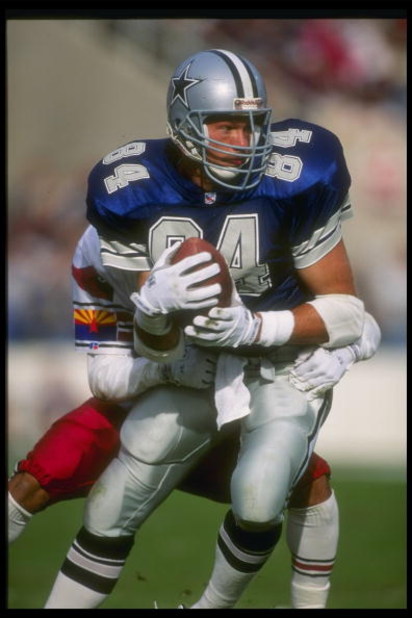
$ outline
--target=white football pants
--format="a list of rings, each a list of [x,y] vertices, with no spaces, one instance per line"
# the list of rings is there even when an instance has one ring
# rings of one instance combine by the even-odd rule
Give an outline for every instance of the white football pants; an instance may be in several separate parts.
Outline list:
[[[86,504],[85,527],[95,535],[115,537],[134,534],[144,521],[169,494],[217,437],[216,416],[212,391],[172,386],[159,386],[148,391],[140,397],[122,426],[120,452],[93,487]],[[313,450],[319,430],[330,408],[329,398],[318,398],[311,401],[287,381],[290,364],[278,365],[262,376],[254,361],[245,373],[245,382],[251,394],[251,413],[241,421],[241,444],[238,462],[233,474],[231,483],[232,509],[238,520],[259,524],[276,523],[282,520],[284,508],[291,489],[303,473]]]

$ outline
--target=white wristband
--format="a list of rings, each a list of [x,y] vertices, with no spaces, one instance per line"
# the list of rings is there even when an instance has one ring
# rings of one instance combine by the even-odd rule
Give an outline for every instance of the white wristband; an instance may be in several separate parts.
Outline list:
[[[295,320],[292,311],[288,310],[282,311],[266,311],[260,313],[261,321],[261,330],[257,343],[267,347],[275,345],[282,345],[289,341],[294,328]]]

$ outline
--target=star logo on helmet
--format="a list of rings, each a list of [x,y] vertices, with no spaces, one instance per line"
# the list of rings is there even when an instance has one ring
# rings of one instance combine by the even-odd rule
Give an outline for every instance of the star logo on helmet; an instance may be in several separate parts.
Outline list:
[[[172,78],[173,92],[171,104],[172,104],[178,99],[188,108],[189,106],[187,100],[187,90],[193,86],[203,81],[204,80],[189,78],[187,74],[190,68],[190,65],[188,65],[179,77]]]

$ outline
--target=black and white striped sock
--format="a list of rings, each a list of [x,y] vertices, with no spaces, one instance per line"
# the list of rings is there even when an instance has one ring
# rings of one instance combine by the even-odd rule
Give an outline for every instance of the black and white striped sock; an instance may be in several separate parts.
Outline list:
[[[266,562],[272,553],[280,537],[283,525],[279,524],[263,531],[251,530],[244,530],[236,524],[232,511],[229,511],[220,529],[217,543],[214,567],[210,580],[201,598],[191,608],[196,609],[209,609],[230,608],[234,606],[249,583]]]
[[[101,604],[106,597],[111,593],[120,576],[121,572],[134,543],[134,536],[129,536],[113,538],[97,536],[82,528],[76,537],[64,561],[46,605],[45,608],[94,608]]]

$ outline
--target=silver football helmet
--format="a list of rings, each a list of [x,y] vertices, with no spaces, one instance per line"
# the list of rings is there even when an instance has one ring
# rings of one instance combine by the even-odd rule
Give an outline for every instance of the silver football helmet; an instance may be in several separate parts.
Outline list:
[[[259,183],[265,171],[271,151],[270,132],[271,108],[267,107],[266,89],[262,77],[252,63],[235,53],[218,49],[212,49],[194,54],[178,66],[171,79],[167,96],[168,122],[168,131],[171,138],[187,157],[201,164],[206,175],[216,184],[232,191],[238,191],[250,189]],[[236,157],[243,162],[238,166],[230,167],[209,162],[207,153],[225,154],[225,143],[212,139],[208,135],[206,119],[220,116],[246,116],[250,125],[251,137],[249,146],[236,146]]]

